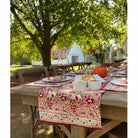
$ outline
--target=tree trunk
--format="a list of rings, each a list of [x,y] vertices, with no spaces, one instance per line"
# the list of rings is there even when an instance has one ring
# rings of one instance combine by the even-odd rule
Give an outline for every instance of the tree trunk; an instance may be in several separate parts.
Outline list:
[[[43,66],[45,66],[49,69],[51,65],[51,50],[50,46],[45,46],[45,47],[41,53],[43,64]]]
[[[23,64],[23,56],[21,56],[20,61],[20,65],[22,68]]]

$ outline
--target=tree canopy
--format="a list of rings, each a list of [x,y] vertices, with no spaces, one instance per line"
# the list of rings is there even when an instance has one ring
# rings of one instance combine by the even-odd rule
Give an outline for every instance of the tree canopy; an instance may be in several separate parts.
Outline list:
[[[11,24],[10,29],[11,30],[10,51],[11,63],[15,64],[20,63],[21,67],[22,66],[24,59],[24,58],[29,59],[27,60],[31,62],[32,58],[33,59],[35,60],[37,58],[38,58],[39,51],[37,49],[34,45],[34,44],[30,39],[28,35],[21,27],[18,23],[16,19],[13,20],[15,21],[11,20]]]
[[[104,43],[108,43],[111,38],[117,40],[121,39],[122,43],[126,38],[127,26],[127,0],[114,0],[110,1],[108,0],[21,0],[11,0],[11,12],[13,16],[11,18],[14,22],[18,22],[18,28],[22,29],[24,37],[26,34],[33,43],[32,47],[36,47],[39,51],[43,60],[43,65],[49,67],[51,64],[51,48],[55,45],[62,47],[66,47],[70,46],[73,42],[77,42],[80,46],[84,44],[84,48],[97,42],[96,40],[97,38],[104,42]],[[11,28],[19,32],[17,34],[22,33],[15,27]]]

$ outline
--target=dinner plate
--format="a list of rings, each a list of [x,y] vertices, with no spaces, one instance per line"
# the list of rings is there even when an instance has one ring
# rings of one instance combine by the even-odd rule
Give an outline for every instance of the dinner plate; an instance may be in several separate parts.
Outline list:
[[[119,71],[118,74],[121,74],[126,75],[128,74],[124,72],[126,71]]]
[[[51,86],[52,87],[57,86],[55,87],[60,87],[64,84],[60,83],[46,83],[42,82],[44,83],[40,82],[35,82],[34,84],[41,86],[46,86],[47,87]]]
[[[111,80],[111,83],[115,85],[126,86],[128,85],[126,84],[124,84],[120,83],[120,78],[115,79]]]
[[[65,82],[71,80],[72,77],[66,76],[65,78],[61,79],[60,80],[57,76],[55,77],[47,77],[42,79],[42,81],[50,83],[54,83]],[[53,78],[54,79],[49,79],[49,78]],[[57,78],[57,79],[56,80],[56,78]]]

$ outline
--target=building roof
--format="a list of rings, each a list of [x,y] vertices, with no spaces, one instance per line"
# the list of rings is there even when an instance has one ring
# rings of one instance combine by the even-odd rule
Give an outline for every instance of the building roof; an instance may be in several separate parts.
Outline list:
[[[66,55],[68,55],[70,51],[70,49],[71,47],[68,48],[64,47],[65,48],[60,48],[59,50],[56,48],[52,50],[53,58],[54,59],[59,59],[57,58],[65,59],[66,57]]]

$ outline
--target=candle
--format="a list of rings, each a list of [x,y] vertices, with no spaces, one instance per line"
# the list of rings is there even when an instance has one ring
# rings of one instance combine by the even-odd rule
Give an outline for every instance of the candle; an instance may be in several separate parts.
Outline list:
[[[109,60],[110,64],[112,61],[112,47],[110,47]]]

